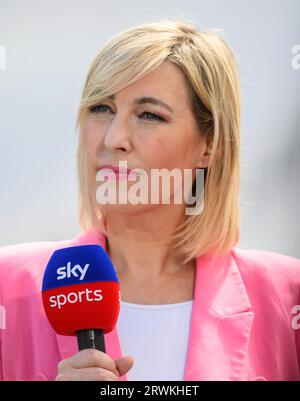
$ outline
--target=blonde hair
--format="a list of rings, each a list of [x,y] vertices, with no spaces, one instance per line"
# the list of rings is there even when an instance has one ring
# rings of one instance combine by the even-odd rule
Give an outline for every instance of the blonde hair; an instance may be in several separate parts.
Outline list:
[[[95,210],[94,203],[87,191],[85,151],[83,145],[81,130],[89,108],[97,104],[100,100],[118,92],[125,87],[135,82],[157,67],[165,60],[175,63],[182,71],[187,81],[195,117],[201,132],[211,137],[211,156],[205,179],[205,206],[202,214],[187,216],[174,235],[174,247],[182,256],[186,263],[195,257],[208,253],[219,256],[228,251],[239,241],[240,227],[239,193],[240,187],[240,95],[239,78],[234,55],[229,47],[215,30],[198,31],[191,23],[168,19],[139,25],[120,33],[109,40],[93,61],[88,73],[83,91],[77,119],[77,128],[79,128],[79,142],[77,155],[79,186],[78,196],[79,222],[82,230],[94,229],[99,230],[101,217]]]

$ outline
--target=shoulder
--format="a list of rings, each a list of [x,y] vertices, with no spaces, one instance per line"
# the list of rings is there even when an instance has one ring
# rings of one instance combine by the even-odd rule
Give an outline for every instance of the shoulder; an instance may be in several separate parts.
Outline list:
[[[5,284],[11,279],[15,280],[21,277],[39,277],[43,272],[52,254],[55,250],[67,247],[85,244],[92,244],[97,243],[101,244],[103,241],[103,236],[95,231],[91,230],[84,233],[80,233],[75,237],[69,239],[57,241],[38,241],[5,246],[0,248],[0,285],[5,282]]]
[[[257,292],[261,291],[263,294],[281,294],[284,296],[295,296],[299,299],[300,289],[300,260],[291,256],[269,251],[249,249],[242,249],[235,246],[231,251],[231,253],[247,287]]]
[[[23,243],[0,247],[0,285],[3,289],[5,283],[5,287],[9,287],[9,283],[15,285],[20,279],[36,278],[41,276],[51,255],[55,249],[66,247],[71,243],[71,240],[64,240],[62,241],[43,241]]]
[[[26,242],[17,244],[9,245],[4,246],[0,247],[0,262],[5,263],[21,261],[34,257],[42,255],[49,250],[53,249],[58,245],[69,242],[66,240],[64,241],[48,241]]]
[[[276,276],[278,274],[289,279],[298,279],[300,282],[300,259],[286,255],[270,251],[249,249],[243,249],[236,247],[234,247],[231,252],[239,268],[250,274],[261,276],[265,275],[269,276],[272,275]]]

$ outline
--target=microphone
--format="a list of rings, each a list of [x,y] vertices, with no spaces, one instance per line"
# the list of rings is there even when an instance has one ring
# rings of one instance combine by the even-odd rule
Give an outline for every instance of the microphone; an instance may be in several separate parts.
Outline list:
[[[119,281],[114,267],[108,255],[100,245],[80,245],[56,250],[50,258],[45,270],[42,287],[42,296],[45,312],[50,323],[56,333],[68,336],[77,336],[79,350],[91,348],[106,352],[105,347],[104,334],[108,333],[114,329],[119,315],[120,307],[120,290]]]

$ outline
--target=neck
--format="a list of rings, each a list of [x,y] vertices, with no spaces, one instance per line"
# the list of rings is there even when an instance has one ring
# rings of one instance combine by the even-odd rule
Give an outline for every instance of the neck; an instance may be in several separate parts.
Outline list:
[[[184,266],[179,257],[172,250],[172,236],[175,232],[178,225],[182,220],[182,209],[176,208],[158,208],[153,210],[132,215],[128,214],[117,214],[115,213],[106,215],[107,231],[107,250],[113,263],[117,270],[118,275],[124,275],[140,281],[154,282],[161,278],[178,273]]]

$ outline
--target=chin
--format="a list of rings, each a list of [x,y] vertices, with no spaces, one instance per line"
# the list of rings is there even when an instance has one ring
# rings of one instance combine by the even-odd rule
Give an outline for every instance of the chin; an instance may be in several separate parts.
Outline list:
[[[164,205],[155,205],[147,204],[149,205],[141,204],[135,204],[137,205],[129,204],[110,204],[106,203],[108,204],[98,205],[105,214],[115,214],[132,215],[144,213],[146,214],[147,212],[152,211],[155,209],[162,207]]]

